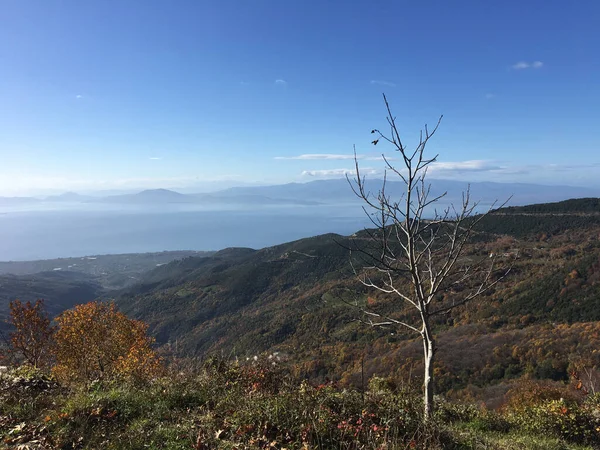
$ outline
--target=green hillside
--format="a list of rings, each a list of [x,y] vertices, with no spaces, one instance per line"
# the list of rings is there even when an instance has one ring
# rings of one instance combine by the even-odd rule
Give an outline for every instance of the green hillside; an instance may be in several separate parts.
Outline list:
[[[499,211],[508,214],[567,214],[565,215],[574,214],[578,215],[587,214],[600,214],[600,198],[580,198],[550,203],[537,204],[522,206],[506,207]]]
[[[179,355],[205,356],[213,354],[244,358],[276,349],[293,358],[300,373],[319,379],[329,378],[357,382],[358,362],[364,357],[367,374],[406,376],[411,371],[418,374],[421,348],[412,337],[392,329],[371,329],[356,322],[357,312],[344,301],[364,302],[369,295],[380,311],[402,314],[390,298],[367,291],[357,283],[350,267],[348,250],[349,237],[323,235],[256,251],[248,249],[228,249],[207,258],[190,258],[160,267],[149,273],[142,283],[118,294],[115,299],[126,313],[148,322],[159,343]],[[580,324],[591,321],[593,330],[600,315],[597,305],[600,294],[600,217],[590,213],[593,201],[586,199],[532,207],[502,209],[483,221],[473,244],[467,250],[467,255],[480,258],[492,253],[508,256],[519,253],[519,257],[509,277],[486,297],[440,319],[437,324],[440,333],[439,384],[444,390],[491,386],[521,376],[558,379],[566,377],[573,337],[597,342],[586,334],[597,332]],[[553,342],[552,351],[536,353],[530,350],[540,336]],[[562,338],[546,331],[549,324],[564,324],[567,330]],[[444,353],[443,346],[454,349]],[[520,349],[515,355],[512,347]]]
[[[335,242],[342,236],[324,235],[256,251],[249,249],[227,249],[206,258],[188,258],[159,268],[148,274],[143,282],[120,295],[117,300],[123,311],[149,322],[160,344],[177,341],[183,352],[190,354],[205,354],[212,351],[225,349],[229,352],[262,352],[298,333],[298,318],[301,313],[323,308],[320,299],[327,286],[349,278],[351,274],[346,250]]]
[[[63,271],[54,271],[28,275],[0,275],[0,330],[7,330],[6,318],[8,318],[10,301],[17,299],[24,301],[34,301],[38,299],[44,299],[47,310],[53,316],[77,304],[93,300],[103,295],[105,291],[94,277],[82,273]]]

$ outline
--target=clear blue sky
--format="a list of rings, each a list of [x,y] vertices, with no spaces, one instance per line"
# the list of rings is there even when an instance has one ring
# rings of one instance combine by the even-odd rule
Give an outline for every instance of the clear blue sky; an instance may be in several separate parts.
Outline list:
[[[477,180],[514,181],[600,186],[600,111],[600,3],[596,0],[568,1],[403,1],[243,0],[233,1],[3,0],[0,4],[0,195],[35,193],[46,189],[75,190],[163,187],[190,188],[231,184],[301,181],[333,176],[353,167],[348,157],[355,143],[364,167],[377,172],[382,164],[373,157],[386,148],[369,146],[371,128],[385,126],[381,92],[387,93],[409,143],[425,122],[431,123],[444,113],[443,125],[430,150],[441,155],[432,176]]]

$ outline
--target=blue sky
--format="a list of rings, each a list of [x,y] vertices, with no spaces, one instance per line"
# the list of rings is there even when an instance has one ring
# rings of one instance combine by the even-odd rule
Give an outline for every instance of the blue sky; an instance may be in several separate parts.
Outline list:
[[[600,3],[594,0],[572,1],[344,1],[280,0],[158,1],[2,0],[0,14],[0,195],[20,195],[47,191],[169,187],[196,190],[247,183],[277,183],[335,177],[352,168],[351,149],[356,143],[362,166],[376,176],[382,168],[376,156],[387,148],[369,146],[371,129],[386,125],[381,93],[386,92],[408,142],[413,142],[423,124],[435,122],[441,113],[445,117],[430,150],[441,155],[431,176],[472,180],[515,181],[600,186],[600,136],[598,124],[600,99]]]

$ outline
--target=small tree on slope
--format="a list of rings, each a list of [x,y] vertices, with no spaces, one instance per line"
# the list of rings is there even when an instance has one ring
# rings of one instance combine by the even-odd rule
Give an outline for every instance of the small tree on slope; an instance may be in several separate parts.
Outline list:
[[[147,335],[147,324],[131,319],[116,309],[115,305],[96,301],[79,305],[62,313],[57,317],[58,329],[55,335],[55,351],[56,365],[51,369],[60,381],[67,382],[90,382],[97,379],[123,378],[136,381],[145,381],[158,375],[161,370],[160,359],[152,348],[153,339]]]
[[[434,317],[448,312],[489,291],[508,273],[509,269],[496,270],[496,258],[480,258],[476,261],[463,255],[466,246],[473,234],[475,226],[493,209],[494,204],[482,214],[477,214],[478,203],[471,202],[469,189],[463,193],[461,205],[447,207],[442,211],[429,212],[446,194],[430,196],[430,185],[425,182],[428,169],[436,160],[438,156],[426,157],[425,150],[428,142],[438,129],[442,117],[432,131],[425,126],[415,150],[409,150],[402,142],[394,117],[384,94],[390,132],[388,136],[376,129],[370,132],[376,136],[373,145],[384,142],[392,145],[396,153],[395,157],[403,164],[401,170],[391,164],[391,158],[382,155],[386,170],[383,182],[376,194],[370,192],[361,173],[355,151],[356,178],[348,180],[354,192],[365,204],[364,208],[374,227],[354,238],[351,245],[351,261],[354,271],[363,285],[393,297],[400,303],[396,309],[398,314],[384,314],[355,304],[363,314],[362,321],[372,326],[397,326],[411,331],[421,338],[423,346],[424,376],[423,384],[425,421],[433,414],[433,365],[437,349],[433,323]],[[404,184],[403,192],[395,199],[388,191],[388,174],[398,177]],[[406,307],[413,311],[413,320],[402,314]]]
[[[7,322],[14,327],[14,331],[10,336],[10,342],[13,352],[21,356],[25,362],[36,368],[48,368],[52,359],[51,353],[55,328],[51,325],[51,321],[44,307],[44,301],[40,299],[33,304],[30,302],[23,303],[18,300],[11,301],[9,304],[10,312],[10,320]]]

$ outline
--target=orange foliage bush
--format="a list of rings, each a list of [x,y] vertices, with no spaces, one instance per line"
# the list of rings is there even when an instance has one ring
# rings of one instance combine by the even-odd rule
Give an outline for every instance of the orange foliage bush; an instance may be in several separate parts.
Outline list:
[[[65,311],[56,319],[59,326],[55,336],[56,345],[55,350],[56,364],[52,370],[56,377],[63,382],[91,381],[97,379],[123,378],[135,381],[147,380],[158,375],[161,368],[160,360],[152,348],[153,338],[147,336],[147,325],[142,322],[130,319],[116,309],[115,305],[98,302],[90,302]]]
[[[546,380],[526,380],[517,384],[506,393],[504,407],[510,410],[517,410],[541,404],[550,401],[564,399],[574,403],[582,399],[582,395],[566,385]]]
[[[24,304],[17,300],[9,303],[10,311],[10,318],[9,323],[13,326],[15,330],[10,336],[10,342],[13,352],[18,354],[29,364],[37,368],[44,368],[49,366],[51,361],[51,352],[52,340],[54,329],[51,325],[51,321],[45,311],[43,300],[37,300],[34,305],[29,301]]]

